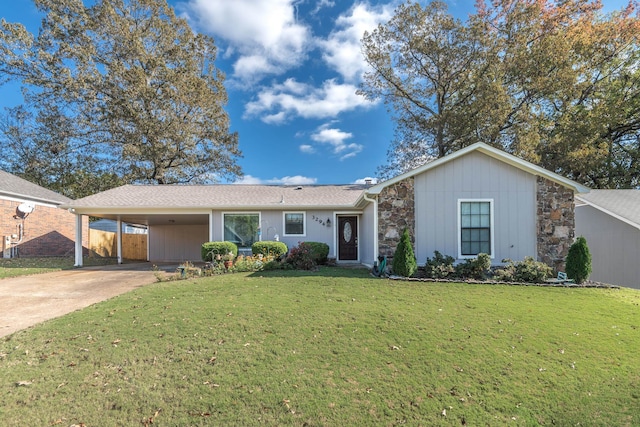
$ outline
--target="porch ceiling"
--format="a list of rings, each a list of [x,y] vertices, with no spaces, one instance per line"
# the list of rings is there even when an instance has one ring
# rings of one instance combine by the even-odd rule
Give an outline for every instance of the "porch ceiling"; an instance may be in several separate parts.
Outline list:
[[[91,215],[97,217],[115,220],[119,217],[123,222],[148,226],[153,225],[209,225],[209,214],[182,214],[172,213],[170,214],[123,214],[119,215],[115,214],[111,214]]]

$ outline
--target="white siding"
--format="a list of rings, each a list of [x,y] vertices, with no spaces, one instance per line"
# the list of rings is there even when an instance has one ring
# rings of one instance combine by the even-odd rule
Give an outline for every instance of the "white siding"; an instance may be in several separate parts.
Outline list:
[[[149,228],[149,236],[150,261],[161,261],[166,262],[181,261],[188,261],[197,262],[201,261],[201,245],[208,240],[208,225],[156,225]]]
[[[536,180],[535,176],[478,152],[473,152],[415,177],[416,235],[416,256],[419,264],[425,264],[427,257],[433,257],[434,250],[456,257],[458,253],[458,233],[457,208],[459,199],[492,199],[494,208],[494,245],[495,251],[493,264],[499,264],[504,257],[520,261],[526,256],[537,256],[536,222]]]
[[[358,243],[359,247],[360,261],[364,264],[372,266],[373,262],[377,260],[376,248],[374,248],[375,235],[377,231],[375,227],[374,204],[370,203],[364,210],[363,214],[359,218],[359,230]]]
[[[640,230],[628,224],[590,206],[586,205],[576,207],[576,236],[585,236],[592,258],[592,272],[590,279],[596,281],[622,286],[640,289]]]

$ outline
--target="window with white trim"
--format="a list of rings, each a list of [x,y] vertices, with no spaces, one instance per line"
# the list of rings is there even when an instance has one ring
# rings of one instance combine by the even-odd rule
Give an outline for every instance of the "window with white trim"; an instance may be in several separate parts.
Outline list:
[[[465,258],[475,257],[480,253],[485,253],[493,256],[493,199],[481,199],[479,200],[459,200],[458,208],[459,214],[459,258]]]
[[[304,236],[306,223],[305,222],[305,216],[304,212],[284,212],[284,236]]]
[[[260,222],[259,213],[225,213],[223,216],[224,240],[234,242],[240,248],[251,248],[252,244],[258,240],[258,231]]]

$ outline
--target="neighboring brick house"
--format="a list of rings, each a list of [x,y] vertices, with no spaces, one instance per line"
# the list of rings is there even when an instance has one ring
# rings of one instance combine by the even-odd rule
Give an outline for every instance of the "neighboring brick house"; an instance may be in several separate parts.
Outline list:
[[[202,242],[213,240],[231,240],[250,252],[250,243],[256,240],[271,240],[277,235],[291,247],[301,241],[320,241],[330,246],[329,256],[340,262],[359,262],[370,266],[380,254],[392,257],[404,229],[409,229],[418,263],[422,266],[435,250],[463,261],[482,252],[490,254],[493,264],[501,264],[506,257],[516,261],[531,256],[560,270],[564,269],[564,259],[574,238],[575,219],[574,194],[588,192],[589,188],[485,144],[478,143],[376,185],[291,186],[242,185],[170,186],[124,186],[93,195],[64,205],[80,215],[107,218],[149,226],[148,255],[150,261],[198,260]],[[246,233],[238,231],[246,224],[252,224]]]
[[[74,256],[74,244],[76,233],[76,216],[64,209],[59,209],[59,205],[73,201],[66,197],[11,174],[0,170],[0,241],[1,256],[5,258],[16,257],[65,256]],[[83,228],[83,246],[88,247],[88,218],[84,217],[82,222]]]

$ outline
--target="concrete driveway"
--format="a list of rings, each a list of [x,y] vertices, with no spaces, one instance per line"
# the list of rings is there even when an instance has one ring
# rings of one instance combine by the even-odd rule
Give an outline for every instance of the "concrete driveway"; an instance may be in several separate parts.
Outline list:
[[[139,263],[93,267],[87,267],[71,270],[5,279],[0,279],[0,338],[49,319],[55,318],[129,291],[156,281],[151,263]],[[171,267],[163,266],[161,270],[170,271]]]

